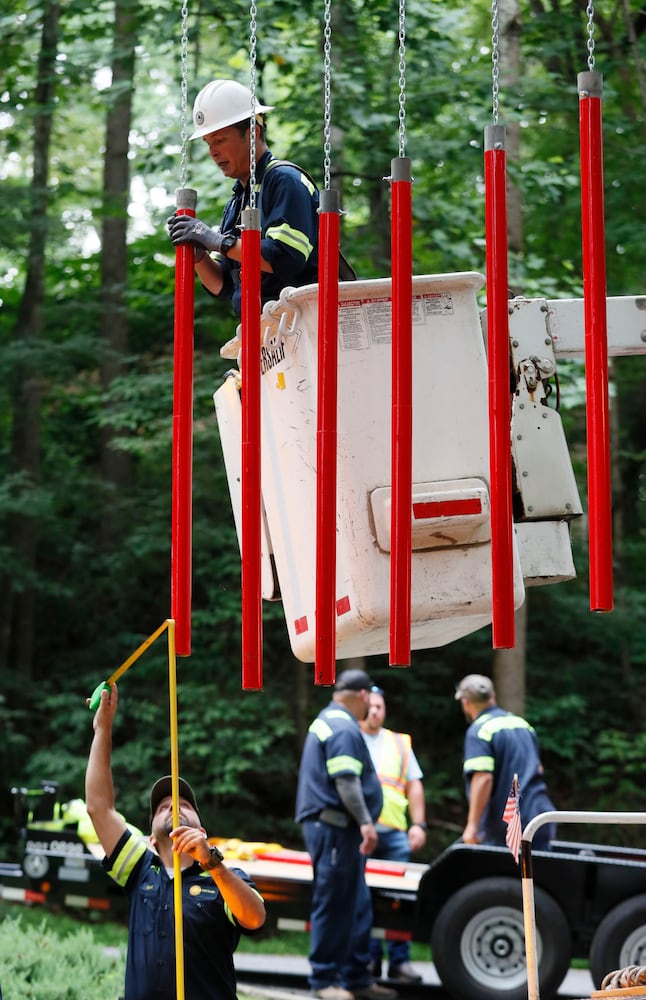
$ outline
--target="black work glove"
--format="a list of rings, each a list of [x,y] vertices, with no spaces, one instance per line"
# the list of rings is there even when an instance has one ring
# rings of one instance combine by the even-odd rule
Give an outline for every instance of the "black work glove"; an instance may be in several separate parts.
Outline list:
[[[174,246],[189,244],[202,251],[201,257],[206,250],[220,251],[224,237],[219,231],[214,230],[198,219],[187,215],[173,215],[167,221],[170,238]]]

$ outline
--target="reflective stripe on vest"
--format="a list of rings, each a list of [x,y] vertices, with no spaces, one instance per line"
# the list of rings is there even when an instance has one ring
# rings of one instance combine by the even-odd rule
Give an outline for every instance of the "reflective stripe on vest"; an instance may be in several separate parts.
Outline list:
[[[411,745],[411,737],[407,734],[384,729],[383,731],[385,738],[383,742],[378,774],[383,789],[383,807],[378,822],[386,826],[402,830],[407,830],[406,812],[407,808],[406,787]]]

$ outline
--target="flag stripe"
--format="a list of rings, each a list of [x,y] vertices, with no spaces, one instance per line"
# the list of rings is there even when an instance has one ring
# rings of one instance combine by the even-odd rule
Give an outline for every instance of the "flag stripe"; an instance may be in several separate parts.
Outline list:
[[[502,819],[507,824],[506,843],[516,862],[518,862],[521,847],[522,833],[522,829],[519,805],[520,793],[516,779],[515,779],[506,802]]]

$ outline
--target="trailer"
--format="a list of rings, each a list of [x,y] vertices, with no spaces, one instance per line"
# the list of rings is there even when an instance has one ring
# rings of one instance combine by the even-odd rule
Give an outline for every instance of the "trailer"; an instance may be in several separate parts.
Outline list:
[[[527,1000],[527,975],[521,873],[507,848],[467,845],[456,841],[429,864],[391,862],[370,858],[366,872],[374,911],[373,934],[383,939],[398,938],[428,944],[439,978],[453,1000]],[[574,958],[588,960],[596,987],[608,972],[627,966],[646,964],[646,851],[556,839],[551,850],[532,854],[538,973],[542,1000],[555,996]],[[69,809],[55,807],[56,783],[44,782],[49,811],[33,810],[21,831],[21,861],[0,864],[0,899],[115,920],[126,918],[125,895],[101,869],[102,849],[92,841],[83,818],[69,819]],[[266,934],[282,930],[308,930],[313,875],[308,853],[265,842],[247,843],[214,839],[225,855],[225,863],[242,867],[254,880],[267,905]],[[13,789],[19,812],[24,818],[25,803],[37,801],[38,790]]]

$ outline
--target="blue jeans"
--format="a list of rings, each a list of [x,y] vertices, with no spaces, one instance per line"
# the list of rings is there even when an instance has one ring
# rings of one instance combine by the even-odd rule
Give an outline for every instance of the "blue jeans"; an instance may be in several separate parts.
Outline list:
[[[358,826],[353,822],[347,829],[337,829],[318,820],[305,820],[302,825],[305,844],[312,860],[313,872],[312,906],[310,916],[310,989],[317,990],[332,985],[339,985],[349,990],[357,989],[370,985],[373,981],[368,971],[370,936],[372,921],[372,900],[365,879],[365,857],[359,853],[361,838]]]
[[[386,831],[378,831],[378,842],[372,857],[385,860],[406,862],[410,860],[410,850],[407,832],[402,830],[390,829]],[[387,947],[389,966],[397,966],[409,961],[410,957],[410,946],[408,941],[396,940],[388,940]],[[381,939],[371,938],[370,943],[370,953],[371,961],[381,961],[383,955]]]

